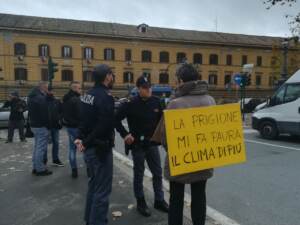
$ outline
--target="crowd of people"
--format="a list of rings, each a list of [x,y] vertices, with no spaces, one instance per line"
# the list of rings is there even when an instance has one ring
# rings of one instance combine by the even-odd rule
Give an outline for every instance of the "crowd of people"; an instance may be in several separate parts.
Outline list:
[[[119,132],[125,143],[126,152],[131,152],[133,161],[133,172],[134,176],[133,185],[134,193],[137,203],[137,212],[146,217],[151,216],[151,212],[145,200],[143,188],[143,180],[146,161],[153,176],[154,208],[168,214],[169,225],[183,225],[184,184],[191,184],[191,193],[192,199],[191,210],[193,225],[204,225],[206,214],[206,181],[214,174],[212,169],[171,177],[169,171],[168,157],[166,157],[165,170],[165,176],[170,182],[170,199],[169,204],[165,201],[162,183],[163,175],[158,145],[162,145],[168,153],[163,115],[163,107],[159,98],[152,95],[151,88],[151,83],[148,77],[142,75],[137,79],[136,84],[139,94],[121,105],[115,113],[114,99],[110,91],[114,82],[114,73],[108,65],[100,64],[95,67],[93,71],[94,87],[81,95],[81,84],[75,81],[71,83],[69,91],[60,102],[48,88],[48,82],[41,82],[28,96],[28,102],[29,120],[34,137],[33,156],[33,168],[32,173],[37,176],[47,176],[53,174],[47,167],[47,148],[49,139],[52,143],[52,163],[58,166],[64,166],[59,158],[59,133],[62,126],[66,127],[69,139],[69,160],[72,171],[71,176],[77,179],[78,173],[76,158],[76,151],[84,152],[84,160],[86,164],[89,177],[84,219],[87,225],[106,225],[108,221],[109,197],[112,190],[113,168],[113,156],[112,152],[115,142],[115,130]],[[214,105],[215,101],[208,93],[208,83],[198,80],[199,76],[197,71],[192,65],[184,64],[177,71],[178,86],[174,97],[166,107],[168,109],[188,108]],[[24,126],[24,122],[9,123],[12,130],[16,127],[20,128],[21,141],[26,141],[21,131]],[[13,118],[18,118],[18,121],[25,121],[22,116],[25,109],[21,109],[22,113],[11,113]],[[10,101],[12,105],[16,94],[12,93]],[[121,122],[127,118],[128,127]],[[9,133],[8,142],[12,140]]]

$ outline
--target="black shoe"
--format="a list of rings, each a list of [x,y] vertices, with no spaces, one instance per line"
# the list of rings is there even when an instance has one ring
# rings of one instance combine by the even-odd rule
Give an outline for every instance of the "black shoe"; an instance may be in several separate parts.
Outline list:
[[[76,169],[72,169],[72,178],[77,178],[78,176],[78,172],[77,167]]]
[[[32,171],[32,175],[33,173],[35,176],[36,172],[36,169],[33,169]]]
[[[35,175],[38,176],[47,176],[52,174],[52,171],[50,171],[46,169],[46,170],[39,172],[36,171]]]
[[[10,140],[6,140],[5,143],[12,143],[12,141]]]
[[[167,204],[165,200],[161,200],[163,201],[155,201],[154,206],[154,208],[158,210],[163,212],[168,213],[169,209],[169,205]]]
[[[142,215],[146,217],[150,217],[151,215],[151,213],[148,207],[144,198],[138,198],[137,201],[137,211]]]
[[[21,142],[27,142],[27,140],[25,139],[21,139]]]
[[[53,162],[53,166],[63,167],[65,165],[59,160],[54,160]]]

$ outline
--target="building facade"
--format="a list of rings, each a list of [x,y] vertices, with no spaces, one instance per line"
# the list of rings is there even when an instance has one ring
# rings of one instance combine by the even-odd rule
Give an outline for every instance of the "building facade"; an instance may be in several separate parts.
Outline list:
[[[254,69],[251,75],[251,85],[247,88],[255,90],[269,90],[273,88],[274,80],[279,78],[282,56],[280,45],[282,38],[206,32],[181,30],[149,27],[145,24],[135,26],[107,23],[58,19],[0,14],[0,85],[8,90],[14,86],[22,87],[34,85],[39,81],[48,79],[48,73],[47,64],[49,56],[57,63],[59,71],[55,73],[55,77],[53,81],[54,87],[66,87],[73,80],[83,82],[84,86],[90,86],[93,80],[91,72],[95,64],[106,63],[112,67],[116,78],[116,86],[121,88],[133,85],[139,75],[144,74],[148,76],[153,84],[168,85],[175,85],[175,71],[179,64],[183,62],[193,63],[199,72],[200,78],[209,82],[211,88],[217,90],[235,90],[234,75],[240,73],[244,64],[254,63]],[[299,48],[293,45],[290,49],[288,61],[292,71],[300,68],[299,57]]]

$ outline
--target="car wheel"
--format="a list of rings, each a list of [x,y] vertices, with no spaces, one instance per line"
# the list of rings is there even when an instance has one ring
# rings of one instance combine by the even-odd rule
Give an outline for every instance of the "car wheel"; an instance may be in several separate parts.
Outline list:
[[[271,121],[265,121],[261,123],[260,128],[259,130],[262,137],[268,139],[273,139],[277,138],[278,134],[278,131],[275,123]]]

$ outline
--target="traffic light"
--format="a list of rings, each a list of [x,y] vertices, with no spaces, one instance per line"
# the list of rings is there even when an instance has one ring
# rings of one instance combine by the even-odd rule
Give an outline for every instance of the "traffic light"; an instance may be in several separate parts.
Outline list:
[[[50,82],[53,78],[54,80],[54,73],[58,71],[57,67],[58,65],[58,64],[53,62],[51,57],[49,57],[48,62],[48,79]]]

